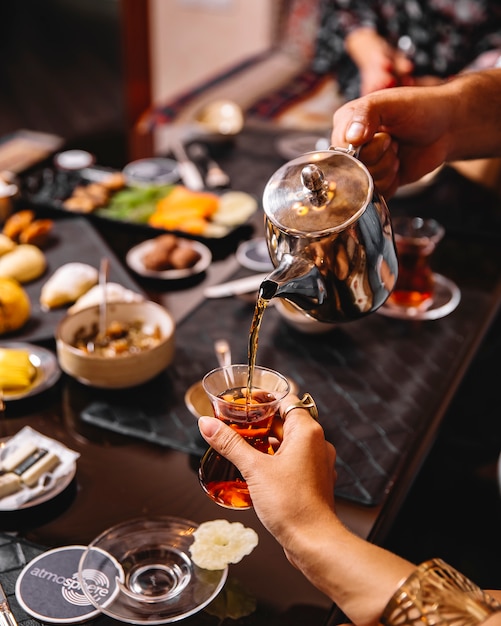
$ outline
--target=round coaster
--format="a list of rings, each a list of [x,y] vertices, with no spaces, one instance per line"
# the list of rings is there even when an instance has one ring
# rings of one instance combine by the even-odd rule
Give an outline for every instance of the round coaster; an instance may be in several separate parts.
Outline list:
[[[100,610],[95,608],[83,592],[78,577],[79,562],[87,547],[74,545],[53,549],[41,554],[27,564],[18,577],[16,584],[16,596],[19,603],[30,615],[42,621],[53,623],[79,623],[90,619],[100,614]],[[112,601],[118,591],[117,579],[123,581],[124,575],[122,567],[109,555],[101,550],[95,570],[92,566],[84,571],[86,580],[92,581],[93,594],[99,598],[99,604],[104,605]]]

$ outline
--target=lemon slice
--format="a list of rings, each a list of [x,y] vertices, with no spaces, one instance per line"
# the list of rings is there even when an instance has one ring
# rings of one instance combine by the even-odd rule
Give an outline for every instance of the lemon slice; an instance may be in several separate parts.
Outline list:
[[[246,192],[236,191],[227,191],[220,196],[218,208],[212,216],[212,222],[227,226],[235,226],[243,223],[256,211],[258,204],[255,198]]]
[[[205,237],[217,239],[218,238],[222,238],[229,234],[231,230],[229,226],[219,223],[212,222],[208,222],[205,227],[203,234]]]

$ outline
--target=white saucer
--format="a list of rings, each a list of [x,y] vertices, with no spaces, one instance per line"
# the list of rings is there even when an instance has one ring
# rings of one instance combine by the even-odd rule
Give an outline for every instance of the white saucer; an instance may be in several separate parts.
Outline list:
[[[189,246],[196,250],[200,254],[200,258],[196,264],[191,268],[156,271],[147,269],[142,260],[145,254],[149,252],[155,244],[152,239],[143,242],[135,246],[129,250],[126,256],[126,262],[129,267],[138,274],[146,277],[164,280],[175,280],[189,277],[200,273],[206,270],[209,266],[212,260],[212,254],[208,247],[198,241],[179,238],[179,244]]]
[[[403,307],[387,302],[377,310],[377,313],[389,317],[407,320],[434,320],[442,318],[454,311],[460,302],[461,296],[460,290],[454,282],[439,274],[434,273],[435,289],[433,301],[430,307],[426,310],[421,310],[411,307]]]
[[[80,559],[78,570],[78,581],[86,599],[105,615],[121,622],[137,625],[161,625],[182,620],[199,612],[217,596],[225,584],[229,569],[227,564],[223,569],[213,570],[203,569],[192,562],[190,548],[194,541],[194,534],[199,526],[196,522],[169,516],[149,516],[123,522],[106,530],[90,543]],[[102,575],[106,580],[115,578],[116,589],[108,595],[95,593],[96,580],[102,580]],[[115,564],[118,570],[126,573],[122,580],[117,577],[110,577],[107,572],[110,562]]]

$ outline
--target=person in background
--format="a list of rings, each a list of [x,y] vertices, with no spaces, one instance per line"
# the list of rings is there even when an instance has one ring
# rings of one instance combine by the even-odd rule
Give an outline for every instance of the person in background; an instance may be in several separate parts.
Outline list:
[[[275,455],[264,454],[254,449],[235,431],[216,418],[203,416],[199,420],[200,432],[209,444],[238,467],[247,482],[256,514],[267,529],[281,544],[289,561],[336,604],[353,623],[359,626],[375,626],[380,623],[390,626],[404,626],[428,624],[454,624],[458,626],[497,626],[501,625],[501,592],[484,592],[459,572],[439,559],[434,559],[418,566],[357,536],[344,526],[336,514],[334,494],[336,449],[325,440],[323,429],[293,395],[282,401],[283,439]],[[299,485],[292,496],[290,485]]]
[[[472,159],[501,156],[501,68],[464,74],[439,86],[421,87],[405,87],[378,91],[345,104],[334,113],[331,145],[342,146],[350,144],[356,147],[361,146],[360,157],[368,167],[380,192],[387,197],[391,197],[399,186],[415,181],[441,164],[458,159]]]
[[[314,69],[321,73],[331,72],[336,75],[341,93],[349,100],[387,87],[437,84],[465,70],[490,68],[495,66],[501,56],[501,3],[496,0],[330,0],[325,0],[322,6],[320,26],[313,63]]]

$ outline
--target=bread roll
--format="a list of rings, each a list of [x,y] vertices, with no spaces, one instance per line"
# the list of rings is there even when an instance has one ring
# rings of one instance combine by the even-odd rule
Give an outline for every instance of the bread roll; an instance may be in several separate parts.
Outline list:
[[[0,257],[0,277],[7,278],[12,278],[21,283],[25,283],[34,280],[43,274],[46,268],[46,261],[45,256],[39,248],[30,244],[19,244],[12,251],[8,252]]]
[[[2,233],[0,233],[0,256],[6,254],[6,253],[11,251],[16,247],[16,243],[6,235]]]
[[[97,284],[99,276],[97,269],[87,264],[79,262],[70,262],[57,269],[54,273],[42,287],[41,291],[40,300],[41,305],[49,309],[57,308],[68,304],[72,304],[92,287]]]

